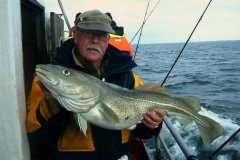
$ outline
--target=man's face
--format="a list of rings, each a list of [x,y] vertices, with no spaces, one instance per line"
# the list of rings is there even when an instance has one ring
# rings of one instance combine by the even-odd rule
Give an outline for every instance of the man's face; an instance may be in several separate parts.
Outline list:
[[[106,51],[108,45],[109,37],[108,33],[99,31],[85,30],[80,30],[82,31],[77,31],[75,35],[74,36],[74,43],[75,43],[77,47],[79,52],[84,59],[91,64],[95,66],[99,66],[101,63],[101,61]]]

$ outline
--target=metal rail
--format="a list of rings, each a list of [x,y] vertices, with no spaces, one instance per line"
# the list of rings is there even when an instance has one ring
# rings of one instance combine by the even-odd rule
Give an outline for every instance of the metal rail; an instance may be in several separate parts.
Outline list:
[[[66,23],[70,33],[71,30],[71,27],[65,12],[64,9],[63,5],[62,4],[61,0],[58,0],[59,5],[61,9],[63,15]]]
[[[170,160],[174,160],[174,157],[173,159],[172,155],[169,150],[163,138],[159,135],[159,138],[164,149],[167,155]]]
[[[188,160],[197,160],[197,157],[195,155],[191,154],[191,153],[187,146],[180,135],[178,133],[168,118],[165,115],[164,120],[164,122],[174,138],[177,143],[181,149],[183,153]]]

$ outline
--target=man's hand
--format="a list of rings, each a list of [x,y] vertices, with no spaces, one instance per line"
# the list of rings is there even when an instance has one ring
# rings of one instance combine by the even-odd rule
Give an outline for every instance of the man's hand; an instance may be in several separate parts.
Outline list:
[[[162,121],[165,114],[164,110],[160,109],[155,109],[151,112],[147,112],[143,117],[141,121],[143,123],[148,127],[152,129],[157,128],[158,126]]]
[[[48,89],[39,81],[38,84],[44,94],[47,101],[48,105],[49,112],[53,115],[57,115],[60,111],[61,106],[60,105],[58,101],[53,97]]]

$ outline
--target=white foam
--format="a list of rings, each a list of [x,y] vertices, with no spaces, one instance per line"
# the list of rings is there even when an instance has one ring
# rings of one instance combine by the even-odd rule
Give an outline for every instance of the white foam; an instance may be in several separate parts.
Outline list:
[[[216,121],[223,126],[225,130],[222,136],[221,136],[214,140],[212,144],[206,148],[203,145],[202,148],[196,148],[199,141],[195,139],[197,136],[200,141],[199,132],[194,122],[189,125],[184,129],[183,130],[181,126],[177,121],[173,124],[178,133],[179,133],[184,136],[183,137],[184,142],[186,143],[189,148],[188,148],[193,154],[197,155],[197,154],[201,155],[201,149],[204,148],[208,150],[209,150],[209,154],[210,154],[223,144],[236,130],[240,128],[240,126],[230,119],[226,119],[226,118],[213,112],[208,110],[205,108],[201,107],[201,112],[200,110],[199,114],[209,117],[214,120]],[[182,151],[180,149],[177,145],[175,141],[171,140],[170,139],[170,134],[164,126],[161,135],[171,143],[169,144],[175,143],[169,147],[171,153],[172,153],[173,157],[176,157],[177,160],[180,155],[182,155]],[[236,136],[234,141],[230,141],[222,150],[236,152],[240,157],[240,150],[239,152],[240,144],[240,134],[236,135]],[[217,160],[221,160],[226,159],[231,160],[231,155],[221,154],[220,150],[218,157],[217,155]]]

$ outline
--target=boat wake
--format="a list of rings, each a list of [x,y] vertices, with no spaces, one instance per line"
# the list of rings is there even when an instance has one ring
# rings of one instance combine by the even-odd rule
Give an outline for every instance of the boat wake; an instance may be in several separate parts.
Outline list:
[[[201,112],[200,110],[199,114],[204,115],[211,118],[219,123],[223,126],[225,130],[223,134],[212,142],[213,143],[208,146],[204,146],[199,134],[199,132],[195,124],[193,123],[192,123],[185,128],[183,129],[179,122],[177,121],[175,117],[170,117],[170,119],[178,133],[181,135],[184,141],[193,155],[195,155],[200,159],[206,159],[217,149],[237,130],[240,128],[240,126],[235,122],[230,119],[227,119],[222,116],[215,113],[203,107],[201,107]],[[240,144],[240,135],[238,134],[226,145],[220,150],[216,156],[216,160],[227,160],[225,159],[232,160],[237,159],[237,157],[240,157],[240,150],[239,152]],[[165,141],[173,158],[176,160],[179,160],[186,159],[181,150],[171,135],[171,134],[168,130],[164,124],[161,133],[161,135]],[[155,139],[151,139],[146,141],[146,146],[149,147],[149,152],[153,152],[155,147],[154,140]],[[148,154],[152,156],[154,155],[152,154]]]

